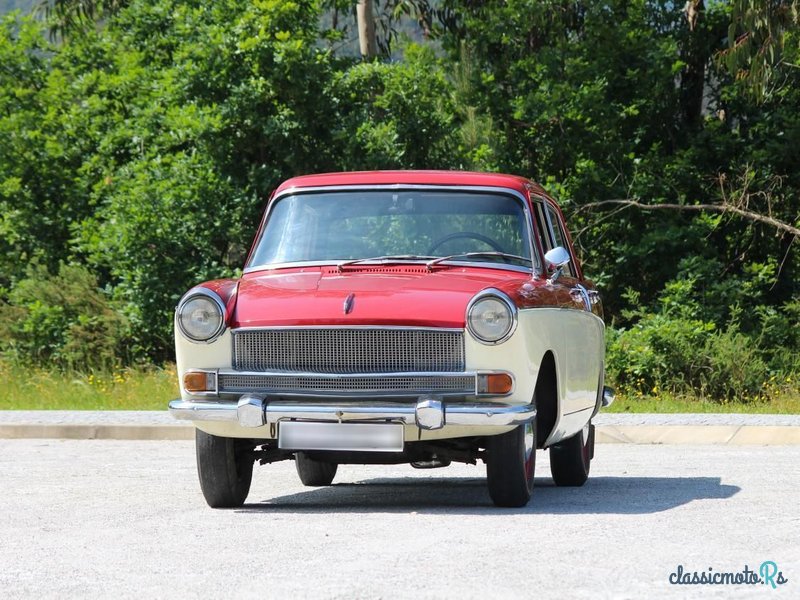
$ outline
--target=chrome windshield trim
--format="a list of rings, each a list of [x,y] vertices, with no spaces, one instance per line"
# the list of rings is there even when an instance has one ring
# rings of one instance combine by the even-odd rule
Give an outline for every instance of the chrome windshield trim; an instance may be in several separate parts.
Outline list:
[[[543,262],[537,251],[533,238],[535,234],[531,212],[528,199],[519,191],[509,188],[492,186],[453,185],[449,184],[361,184],[353,185],[298,187],[287,188],[270,199],[259,227],[258,236],[253,245],[253,250],[260,243],[266,222],[275,205],[278,200],[288,195],[322,192],[385,190],[430,190],[434,191],[455,190],[462,190],[470,192],[483,192],[504,194],[514,196],[521,202],[528,228],[528,245],[532,260],[532,267],[521,267],[514,265],[497,265],[490,263],[468,262],[468,266],[477,266],[495,268],[532,273],[537,276],[543,273]],[[245,274],[256,271],[293,266],[307,266],[328,265],[335,266],[342,258],[337,261],[314,261],[251,266],[247,265],[243,270]],[[403,264],[416,264],[409,261]]]
[[[340,260],[327,260],[325,261],[305,261],[282,263],[278,263],[255,267],[249,267],[243,270],[244,274],[267,271],[278,270],[288,268],[321,267],[329,266],[335,268]],[[444,264],[456,267],[471,267],[496,269],[531,274],[531,268],[515,265],[488,262],[447,260]],[[425,266],[428,261],[424,260],[417,261],[405,261],[395,264],[399,266],[408,265],[415,265]],[[374,262],[366,262],[358,264],[367,267],[375,266],[385,267],[388,263]]]

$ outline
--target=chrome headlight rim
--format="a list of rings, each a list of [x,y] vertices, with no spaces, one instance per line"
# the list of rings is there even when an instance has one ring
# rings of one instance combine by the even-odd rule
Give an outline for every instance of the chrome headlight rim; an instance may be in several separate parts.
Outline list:
[[[226,310],[223,302],[219,295],[212,291],[205,288],[200,287],[191,290],[183,296],[179,302],[175,312],[175,321],[178,328],[184,338],[193,343],[202,344],[209,344],[217,340],[224,332],[226,328]],[[215,304],[220,314],[220,324],[210,337],[204,338],[199,338],[190,334],[184,327],[180,316],[182,311],[188,302],[199,297],[209,299]]]
[[[472,337],[481,344],[492,346],[500,344],[508,340],[514,333],[517,327],[518,321],[518,310],[512,299],[505,293],[494,288],[489,288],[480,292],[472,298],[467,306],[465,317],[466,328]],[[500,337],[493,340],[483,337],[475,331],[471,325],[470,315],[475,305],[488,298],[495,299],[501,302],[508,308],[511,322],[506,332]]]

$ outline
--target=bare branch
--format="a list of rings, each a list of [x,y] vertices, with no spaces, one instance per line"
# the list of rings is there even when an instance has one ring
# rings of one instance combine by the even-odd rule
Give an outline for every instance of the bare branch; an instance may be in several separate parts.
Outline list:
[[[771,226],[779,231],[788,233],[796,237],[800,237],[800,229],[794,226],[769,216],[728,204],[702,204],[688,205],[668,203],[646,204],[630,199],[612,199],[584,204],[578,208],[576,212],[611,205],[636,208],[642,210],[665,210],[695,212],[702,212],[733,213],[753,222],[760,222]]]

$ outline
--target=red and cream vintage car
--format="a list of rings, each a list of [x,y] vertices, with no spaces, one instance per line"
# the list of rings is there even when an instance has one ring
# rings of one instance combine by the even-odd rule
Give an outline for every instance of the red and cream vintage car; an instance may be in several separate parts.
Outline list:
[[[196,424],[197,466],[202,492],[210,507],[242,506],[248,494],[254,465],[294,459],[301,483],[312,487],[332,484],[338,465],[408,463],[417,468],[445,467],[453,461],[486,464],[489,495],[498,506],[520,507],[529,501],[533,486],[536,449],[549,449],[552,476],[557,485],[576,486],[586,482],[594,449],[593,416],[614,397],[604,385],[604,328],[600,295],[582,272],[558,206],[537,184],[517,176],[461,172],[402,171],[323,174],[289,179],[273,193],[241,278],[205,282],[188,291],[179,302],[175,318],[176,352],[181,398],[170,403],[171,414]]]

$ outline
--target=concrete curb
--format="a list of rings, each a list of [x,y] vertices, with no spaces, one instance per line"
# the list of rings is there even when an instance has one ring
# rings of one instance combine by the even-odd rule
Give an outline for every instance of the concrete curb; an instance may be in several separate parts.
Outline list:
[[[596,426],[596,441],[600,443],[635,444],[672,444],[691,445],[706,444],[739,446],[744,445],[800,445],[800,426],[778,425],[687,425],[683,424],[667,425],[626,425],[607,424]],[[135,423],[113,422],[109,423],[63,422],[54,423],[32,422],[7,422],[0,422],[0,439],[60,439],[83,440],[190,440],[194,438],[194,427],[188,423],[165,424],[161,423]]]
[[[596,442],[601,443],[664,444],[697,445],[702,444],[727,445],[800,445],[800,427],[792,426],[746,425],[625,425],[621,426],[605,425],[596,428]]]
[[[14,423],[10,424],[0,424],[0,439],[57,439],[90,440],[188,440],[194,439],[194,427],[190,425],[122,425],[96,424],[37,424]]]

